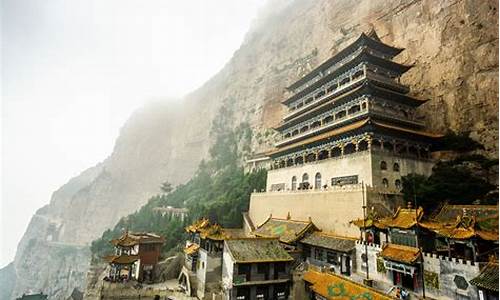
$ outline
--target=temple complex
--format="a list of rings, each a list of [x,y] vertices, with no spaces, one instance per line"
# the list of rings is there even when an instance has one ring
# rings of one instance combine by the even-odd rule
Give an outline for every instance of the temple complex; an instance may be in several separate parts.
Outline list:
[[[275,145],[275,149],[267,153],[271,161],[267,179],[267,192],[252,194],[249,215],[255,223],[261,222],[270,214],[282,216],[288,211],[303,213],[297,216],[303,219],[312,218],[315,223],[325,229],[341,235],[355,235],[357,230],[346,225],[350,220],[360,216],[363,198],[368,204],[391,213],[397,206],[395,202],[402,187],[401,177],[411,173],[430,175],[432,167],[431,152],[436,141],[441,135],[426,132],[422,120],[417,117],[416,109],[426,101],[409,95],[410,89],[401,83],[401,76],[412,67],[395,62],[393,58],[404,50],[382,43],[374,30],[367,34],[362,33],[354,42],[287,88],[288,94],[283,103],[289,109],[276,129],[281,138]],[[341,207],[348,207],[348,211],[343,212]]]

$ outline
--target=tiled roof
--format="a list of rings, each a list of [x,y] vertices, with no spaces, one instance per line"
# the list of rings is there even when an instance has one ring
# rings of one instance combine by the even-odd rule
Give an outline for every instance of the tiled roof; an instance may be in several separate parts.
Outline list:
[[[445,222],[455,221],[458,216],[463,216],[463,215],[483,218],[488,217],[494,217],[498,215],[499,211],[497,205],[444,205],[439,212],[433,219],[436,221]]]
[[[432,138],[436,138],[443,137],[443,135],[441,134],[437,134],[424,131],[411,129],[398,126],[378,121],[373,121],[373,124],[377,126],[385,128],[404,132],[427,137]]]
[[[499,292],[499,266],[498,262],[489,262],[481,271],[479,275],[470,281],[470,283],[480,288],[492,291]]]
[[[198,244],[193,243],[186,247],[184,249],[185,254],[190,255],[192,255],[197,252],[200,247]]]
[[[303,221],[283,219],[273,218],[269,218],[253,232],[256,236],[263,237],[277,237],[281,242],[286,243],[292,243],[300,239],[311,229],[317,229],[315,225],[310,221]]]
[[[288,261],[293,261],[293,259],[282,247],[277,239],[263,238],[246,238],[244,239],[234,239],[225,241],[230,254],[236,262],[241,263],[269,262]]]
[[[455,220],[440,219],[444,221],[426,221],[419,223],[420,226],[432,231],[438,235],[441,236],[454,239],[469,239],[474,237],[478,237],[484,240],[497,241],[499,236],[498,227],[498,215],[490,215],[486,214],[486,217],[480,218],[473,215],[457,215]]]
[[[383,258],[390,260],[399,262],[407,264],[413,264],[419,259],[420,255],[420,249],[408,246],[392,244],[385,244],[382,251],[380,254]]]
[[[219,241],[234,238],[238,238],[245,237],[245,233],[244,233],[243,229],[237,228],[224,228],[218,224],[211,224],[208,220],[203,218],[186,227],[185,230],[192,233],[199,233],[201,238],[204,239],[218,240]]]
[[[391,217],[383,218],[378,221],[382,226],[394,228],[407,229],[411,228],[417,224],[417,214],[418,216],[418,220],[422,219],[423,213],[423,209],[418,207],[418,210],[413,209],[409,208],[398,208],[395,214]]]
[[[307,145],[314,142],[319,141],[353,130],[360,128],[368,123],[369,119],[364,119],[345,126],[340,127],[332,130],[303,140],[274,150],[267,153],[269,155],[275,154],[291,149],[302,146]]]
[[[355,244],[356,238],[340,237],[321,232],[314,232],[301,240],[300,241],[301,243],[333,250],[341,252],[349,252],[355,249]]]
[[[311,289],[316,293],[328,299],[367,299],[378,300],[393,299],[393,298],[371,288],[331,273],[325,273],[309,270],[304,273],[304,281],[305,281],[311,284]]]
[[[193,233],[198,232],[199,234],[200,230],[201,230],[209,226],[210,224],[209,220],[204,218],[203,218],[196,221],[192,224],[186,227],[185,229],[188,233],[189,232]]]
[[[109,256],[104,257],[104,260],[111,264],[131,264],[140,259],[138,255],[111,255]]]
[[[139,244],[148,243],[164,243],[165,239],[163,237],[156,235],[152,233],[139,233],[125,232],[120,238],[114,239],[110,241],[114,246],[129,247]]]

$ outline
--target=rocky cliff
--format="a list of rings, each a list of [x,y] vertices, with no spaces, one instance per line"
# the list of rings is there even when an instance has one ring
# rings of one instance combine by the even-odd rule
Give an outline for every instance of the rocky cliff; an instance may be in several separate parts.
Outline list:
[[[283,109],[280,103],[285,87],[355,39],[362,32],[374,28],[384,42],[407,49],[396,59],[402,63],[415,65],[401,80],[411,86],[414,96],[432,99],[420,108],[419,114],[431,131],[444,131],[449,128],[458,131],[472,131],[472,136],[484,144],[489,154],[496,156],[498,149],[498,6],[496,1],[455,0],[451,1],[415,0],[360,1],[342,0],[297,0],[283,1],[272,0],[256,21],[241,47],[223,69],[200,88],[181,100],[150,104],[134,114],[123,128],[112,155],[101,163],[71,180],[54,194],[50,204],[39,210],[32,220],[19,246],[13,266],[1,273],[15,273],[16,282],[12,295],[16,296],[28,289],[46,291],[55,299],[62,299],[76,287],[83,290],[85,273],[88,267],[88,244],[125,215],[135,210],[145,203],[148,197],[158,192],[160,183],[167,180],[175,184],[184,182],[190,178],[202,158],[206,156],[210,145],[210,126],[222,105],[232,113],[229,121],[233,126],[247,121],[255,131],[253,150],[257,152],[268,148],[274,136],[270,127],[280,121]]]

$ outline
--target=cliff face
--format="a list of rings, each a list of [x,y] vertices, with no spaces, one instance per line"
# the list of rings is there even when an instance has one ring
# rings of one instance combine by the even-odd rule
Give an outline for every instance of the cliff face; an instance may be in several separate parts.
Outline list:
[[[253,149],[261,152],[272,143],[273,134],[269,128],[279,122],[284,110],[280,103],[285,87],[344,47],[362,32],[374,27],[383,41],[406,50],[396,58],[399,62],[416,65],[401,80],[411,86],[414,96],[432,99],[420,108],[419,113],[432,131],[444,131],[448,128],[459,131],[471,131],[473,137],[484,143],[489,154],[497,156],[498,115],[498,7],[495,1],[456,0],[452,1],[415,0],[383,1],[318,0],[270,1],[269,6],[256,21],[241,47],[226,66],[203,86],[181,101],[150,104],[133,115],[123,128],[112,155],[101,163],[71,180],[54,194],[49,205],[39,210],[32,220],[19,246],[14,264],[16,279],[13,298],[28,289],[47,291],[55,300],[67,295],[77,286],[81,291],[85,285],[83,277],[88,267],[88,244],[124,216],[139,208],[152,195],[159,192],[160,183],[167,180],[176,185],[189,179],[201,159],[206,157],[210,143],[210,126],[222,105],[231,111],[231,126],[247,121],[255,131]]]

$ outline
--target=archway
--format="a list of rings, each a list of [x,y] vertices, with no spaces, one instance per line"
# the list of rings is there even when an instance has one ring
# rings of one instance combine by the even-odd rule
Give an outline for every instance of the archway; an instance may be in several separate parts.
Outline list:
[[[315,184],[314,188],[316,189],[320,189],[321,187],[321,173],[317,172],[319,173],[316,173],[315,178]]]

